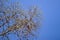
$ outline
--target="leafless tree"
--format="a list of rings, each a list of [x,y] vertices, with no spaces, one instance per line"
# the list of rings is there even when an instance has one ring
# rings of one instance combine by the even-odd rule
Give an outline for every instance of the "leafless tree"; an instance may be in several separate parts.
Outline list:
[[[0,6],[1,4],[0,9],[0,40],[10,40],[9,35],[11,34],[15,34],[18,38],[17,40],[29,40],[28,37],[29,35],[34,36],[34,33],[33,35],[32,31],[37,29],[38,25],[40,25],[37,21],[36,23],[37,19],[34,18],[38,17],[39,10],[37,10],[38,8],[37,7],[33,7],[31,8],[27,11],[23,10],[20,6],[20,3],[18,2],[12,3],[8,6],[4,6],[4,2],[1,0],[0,3],[1,3]],[[34,19],[35,19],[35,20],[34,21]],[[13,36],[14,36],[15,35],[13,35]]]

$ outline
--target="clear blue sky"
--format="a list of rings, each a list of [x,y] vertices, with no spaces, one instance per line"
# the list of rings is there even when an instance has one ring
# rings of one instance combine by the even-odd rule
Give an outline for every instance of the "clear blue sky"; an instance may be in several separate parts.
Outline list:
[[[35,40],[60,40],[60,0],[29,0],[31,1],[27,0],[21,0],[22,4],[27,8],[27,6],[36,5],[34,4],[38,5],[38,7],[42,9],[43,15],[43,23],[42,28],[38,30],[40,32],[36,34],[39,34],[38,39]]]
[[[32,5],[37,5],[40,9],[41,7],[43,15],[43,19],[42,22],[43,20],[42,26],[39,30],[38,28],[38,32],[36,34],[39,36],[34,40],[60,40],[60,0],[19,0],[19,3],[20,1],[23,7],[24,5],[25,10],[27,7],[27,9]],[[9,2],[11,2],[10,0]],[[14,39],[14,38],[13,37],[13,39]]]

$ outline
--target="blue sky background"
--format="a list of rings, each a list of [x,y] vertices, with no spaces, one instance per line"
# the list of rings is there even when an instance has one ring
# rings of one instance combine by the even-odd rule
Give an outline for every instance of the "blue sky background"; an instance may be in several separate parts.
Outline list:
[[[60,0],[18,0],[19,2],[21,2],[22,5],[24,9],[28,9],[30,6],[37,5],[42,10],[42,14],[43,14],[43,20],[42,21],[43,21],[42,26],[40,29],[38,29],[38,31],[36,33],[37,34],[37,38],[35,38],[35,40],[60,40]],[[12,1],[9,1],[9,2],[12,2]],[[13,40],[15,39],[13,38]],[[15,0],[12,0],[15,1]],[[17,0],[16,1],[17,1]]]
[[[38,29],[39,33],[36,34],[38,34],[38,38],[35,40],[60,40],[60,0],[21,0],[21,3],[25,6],[23,7],[27,8],[32,5],[36,5],[40,8],[41,8],[43,15],[43,24],[41,28],[42,29]]]

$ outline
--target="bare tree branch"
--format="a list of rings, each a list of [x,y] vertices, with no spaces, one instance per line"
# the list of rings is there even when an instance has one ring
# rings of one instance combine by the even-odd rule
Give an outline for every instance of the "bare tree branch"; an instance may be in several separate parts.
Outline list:
[[[23,35],[25,36],[26,40],[28,40],[28,38],[26,36],[28,36],[30,34],[33,36],[35,35],[31,31],[33,31],[34,29],[38,29],[36,28],[38,26],[37,23],[35,23],[33,19],[35,16],[37,17],[36,15],[38,14],[38,10],[37,7],[33,7],[33,8],[29,9],[29,11],[26,12],[20,8],[19,3],[18,2],[10,5],[10,6],[7,7],[1,7],[4,6],[3,1],[1,1],[1,2],[3,5],[0,6],[1,9],[0,9],[0,13],[3,13],[5,15],[1,17],[0,17],[0,20],[2,20],[5,19],[6,20],[6,22],[1,21],[4,23],[0,25],[1,30],[3,26],[3,28],[6,23],[9,24],[10,19],[14,19],[15,21],[14,21],[14,24],[12,26],[9,25],[7,26],[6,30],[3,30],[2,32],[0,32],[0,36],[6,37],[7,38],[7,40],[11,40],[9,38],[7,35],[9,35],[9,33],[12,33],[13,32],[15,35],[17,35],[17,37],[19,37],[19,39],[18,40],[22,40],[22,38],[20,38]],[[27,15],[26,14],[27,13]],[[27,15],[29,15],[27,16]],[[30,17],[28,18],[28,17]],[[20,35],[20,34],[22,34]],[[12,22],[13,23],[13,22]],[[6,26],[5,26],[6,27]]]

